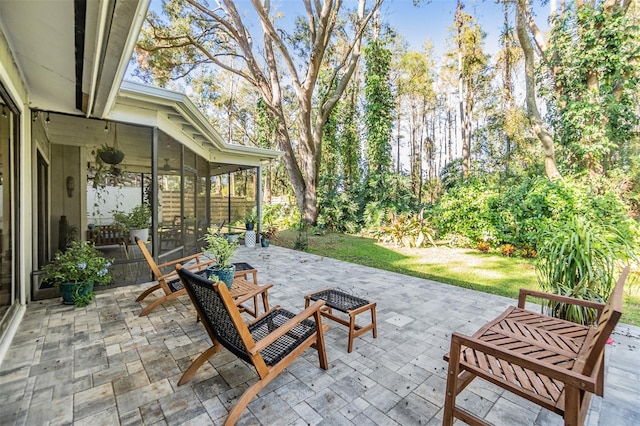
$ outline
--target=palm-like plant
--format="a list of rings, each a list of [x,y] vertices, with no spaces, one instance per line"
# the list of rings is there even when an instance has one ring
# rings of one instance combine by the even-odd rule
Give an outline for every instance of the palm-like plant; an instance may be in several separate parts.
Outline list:
[[[612,225],[591,221],[584,217],[575,216],[569,218],[566,222],[554,224],[544,233],[543,244],[539,252],[537,267],[538,281],[543,290],[565,296],[601,302],[607,299],[614,284],[617,260],[625,260],[634,257],[632,247],[626,238]],[[551,315],[581,324],[593,324],[597,318],[596,310],[551,301],[546,307]]]

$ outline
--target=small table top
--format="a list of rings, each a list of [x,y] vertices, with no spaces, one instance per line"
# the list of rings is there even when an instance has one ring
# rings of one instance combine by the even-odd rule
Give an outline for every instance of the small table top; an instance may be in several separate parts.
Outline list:
[[[239,304],[244,302],[266,291],[273,286],[269,285],[259,286],[241,277],[235,277],[230,292],[230,293],[236,303]]]
[[[370,304],[369,301],[336,289],[325,289],[312,294],[307,295],[308,298],[315,301],[318,300],[324,300],[326,305],[343,312],[347,312]]]

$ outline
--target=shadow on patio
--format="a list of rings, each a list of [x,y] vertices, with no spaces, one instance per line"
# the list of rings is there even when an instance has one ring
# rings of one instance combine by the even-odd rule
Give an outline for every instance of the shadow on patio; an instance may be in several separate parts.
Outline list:
[[[88,308],[65,307],[57,299],[31,303],[0,369],[0,424],[12,424],[222,424],[233,401],[257,377],[254,371],[226,350],[212,357],[186,386],[177,387],[177,381],[190,362],[211,344],[203,326],[195,321],[195,312],[187,296],[164,304],[145,317],[137,317],[142,306],[134,299],[148,284],[109,289],[98,293],[96,302]],[[325,319],[330,327],[326,335],[329,371],[319,369],[316,351],[308,351],[253,399],[237,424],[287,425],[292,424],[365,424],[394,425],[441,424],[446,365],[441,356],[448,351],[452,331],[470,333],[517,301],[416,278],[409,277],[272,246],[266,249],[240,249],[235,259],[248,262],[258,269],[259,283],[272,283],[269,301],[296,312],[304,307],[304,294],[326,287],[337,287],[377,303],[378,339],[369,333],[355,339],[353,353],[347,354],[347,328]],[[589,425],[639,424],[640,328],[620,324],[613,335],[614,343],[607,347],[605,398],[593,397],[587,421]],[[509,425],[562,424],[562,418],[492,385],[476,379],[457,401],[495,424]]]

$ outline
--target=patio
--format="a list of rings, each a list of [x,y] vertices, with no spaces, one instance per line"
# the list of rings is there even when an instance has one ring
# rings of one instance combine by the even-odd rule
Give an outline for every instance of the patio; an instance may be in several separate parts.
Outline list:
[[[148,284],[114,288],[98,293],[96,303],[85,310],[63,305],[57,299],[31,303],[0,369],[0,424],[47,424],[108,425],[121,424],[223,424],[231,401],[257,378],[252,369],[225,350],[216,355],[200,369],[190,383],[178,388],[176,383],[191,361],[210,345],[204,327],[195,321],[195,312],[187,296],[164,304],[146,317],[137,317],[142,307],[134,299]],[[241,247],[236,258],[257,267],[259,282],[275,284],[268,294],[271,303],[298,312],[304,307],[304,294],[321,288],[337,287],[377,303],[378,339],[368,333],[354,340],[353,353],[347,354],[347,328],[325,319],[330,328],[326,335],[329,371],[319,369],[316,351],[308,351],[258,395],[244,412],[237,424],[288,425],[324,424],[331,425],[394,425],[441,424],[446,364],[442,359],[453,331],[470,333],[517,301],[272,246],[267,249]],[[640,328],[621,324],[613,335],[614,343],[607,347],[605,398],[593,397],[587,421],[588,425],[640,424],[640,387]],[[460,403],[496,425],[562,425],[562,418],[485,382],[476,379],[459,398]]]

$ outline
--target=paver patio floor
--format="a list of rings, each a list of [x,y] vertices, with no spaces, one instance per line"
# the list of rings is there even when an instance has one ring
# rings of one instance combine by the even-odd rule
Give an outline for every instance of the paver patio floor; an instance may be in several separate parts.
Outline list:
[[[202,324],[195,321],[195,311],[186,296],[162,305],[145,318],[137,317],[142,307],[134,299],[149,283],[99,291],[95,303],[86,309],[63,306],[58,299],[31,303],[0,369],[0,424],[53,425],[222,424],[234,399],[258,378],[252,369],[225,350],[212,357],[188,384],[178,387],[176,383],[191,361],[211,344]],[[316,351],[309,350],[253,399],[239,420],[239,425],[418,425],[441,424],[446,365],[441,356],[447,352],[452,331],[470,333],[514,303],[514,300],[272,246],[268,248],[240,248],[235,259],[256,266],[260,283],[273,283],[268,300],[295,312],[304,309],[304,294],[326,287],[337,287],[377,303],[378,338],[373,340],[371,332],[355,339],[353,353],[347,354],[347,328],[330,321],[326,336],[329,370],[319,369]],[[640,328],[620,324],[613,335],[614,343],[607,346],[605,398],[593,397],[587,421],[588,425],[640,425]],[[485,382],[476,379],[459,398],[459,403],[497,425],[562,425],[562,418]]]

